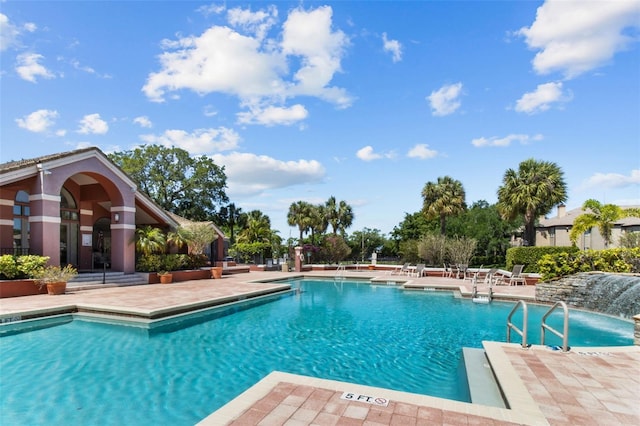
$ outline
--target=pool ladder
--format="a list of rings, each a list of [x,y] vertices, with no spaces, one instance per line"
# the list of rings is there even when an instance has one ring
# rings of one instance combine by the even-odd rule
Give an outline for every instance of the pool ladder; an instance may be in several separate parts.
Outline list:
[[[562,351],[566,353],[569,349],[568,342],[568,326],[569,315],[568,308],[565,302],[559,301],[554,304],[545,314],[542,318],[541,323],[541,335],[540,344],[544,346],[545,338],[546,329],[562,339]],[[511,331],[512,329],[521,336],[522,340],[521,346],[524,348],[528,348],[530,346],[527,342],[528,314],[528,309],[526,304],[523,300],[519,300],[509,314],[507,320],[507,343],[511,343]],[[563,333],[561,333],[550,326],[546,322],[547,317],[558,307],[562,307],[564,312],[563,329]],[[520,307],[522,307],[523,313],[523,321],[522,330],[517,327],[511,320],[513,315],[518,309]]]
[[[344,280],[345,276],[346,269],[345,265],[341,264],[340,263],[337,269],[335,274],[334,279],[340,279]]]

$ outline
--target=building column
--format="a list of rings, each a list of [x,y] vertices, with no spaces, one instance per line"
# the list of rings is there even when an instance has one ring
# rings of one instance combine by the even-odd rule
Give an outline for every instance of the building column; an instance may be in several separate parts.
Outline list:
[[[113,206],[111,209],[111,269],[117,271],[121,271],[126,274],[135,273],[135,231],[136,227],[135,222],[135,216],[136,208],[127,206]],[[134,206],[134,198],[131,196],[131,205]]]
[[[30,230],[30,248],[32,253],[49,257],[48,265],[60,265],[60,226],[61,222],[60,213],[60,195],[34,194],[29,197],[30,203],[31,215],[29,216]]]

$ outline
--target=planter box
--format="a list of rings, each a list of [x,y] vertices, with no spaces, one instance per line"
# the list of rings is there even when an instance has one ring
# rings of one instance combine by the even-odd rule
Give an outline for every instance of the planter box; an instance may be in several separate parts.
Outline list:
[[[173,277],[172,282],[177,282],[193,280],[210,279],[211,277],[211,272],[210,268],[206,268],[207,269],[188,270],[170,271]],[[148,284],[156,284],[161,283],[157,273],[148,273]]]
[[[42,288],[36,284],[34,280],[8,280],[4,281],[0,281],[0,298],[4,298],[24,296],[43,294],[47,294],[46,286],[42,286]]]

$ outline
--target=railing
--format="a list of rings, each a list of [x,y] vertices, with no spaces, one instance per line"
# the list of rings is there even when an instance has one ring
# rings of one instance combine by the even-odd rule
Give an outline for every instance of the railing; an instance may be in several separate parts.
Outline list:
[[[562,348],[563,352],[567,352],[569,349],[568,344],[569,320],[569,315],[568,308],[565,302],[561,301],[557,301],[542,318],[541,327],[541,345],[544,345],[545,339],[545,330],[548,330],[554,334],[562,339]],[[564,312],[563,329],[563,333],[559,332],[550,326],[546,324],[546,319],[558,306],[562,307]]]
[[[528,317],[528,309],[526,304],[523,300],[519,300],[511,311],[507,319],[507,343],[511,343],[511,329],[515,330],[522,338],[522,344],[521,344],[523,348],[528,348],[527,341]],[[523,325],[521,330],[514,324],[511,321],[512,316],[517,310],[519,306],[522,306],[523,314]]]
[[[345,272],[346,270],[346,266],[342,264],[339,264],[338,269],[337,267],[336,272],[334,278],[336,279],[341,278],[339,279],[344,279]]]

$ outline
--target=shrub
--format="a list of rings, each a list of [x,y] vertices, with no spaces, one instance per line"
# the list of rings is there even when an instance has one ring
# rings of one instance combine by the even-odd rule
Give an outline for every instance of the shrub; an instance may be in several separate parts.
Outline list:
[[[9,280],[14,279],[23,279],[34,278],[35,275],[44,268],[49,258],[48,256],[30,255],[19,256],[9,255],[2,255],[0,258],[0,278]]]
[[[19,273],[15,256],[11,255],[2,255],[0,258],[0,279],[5,279],[9,280],[15,278]]]
[[[580,272],[586,272],[595,271],[621,273],[640,273],[640,248],[615,248],[613,249],[577,251],[569,251],[544,255],[537,264],[538,269],[542,280],[546,281],[564,276],[571,275]]]

